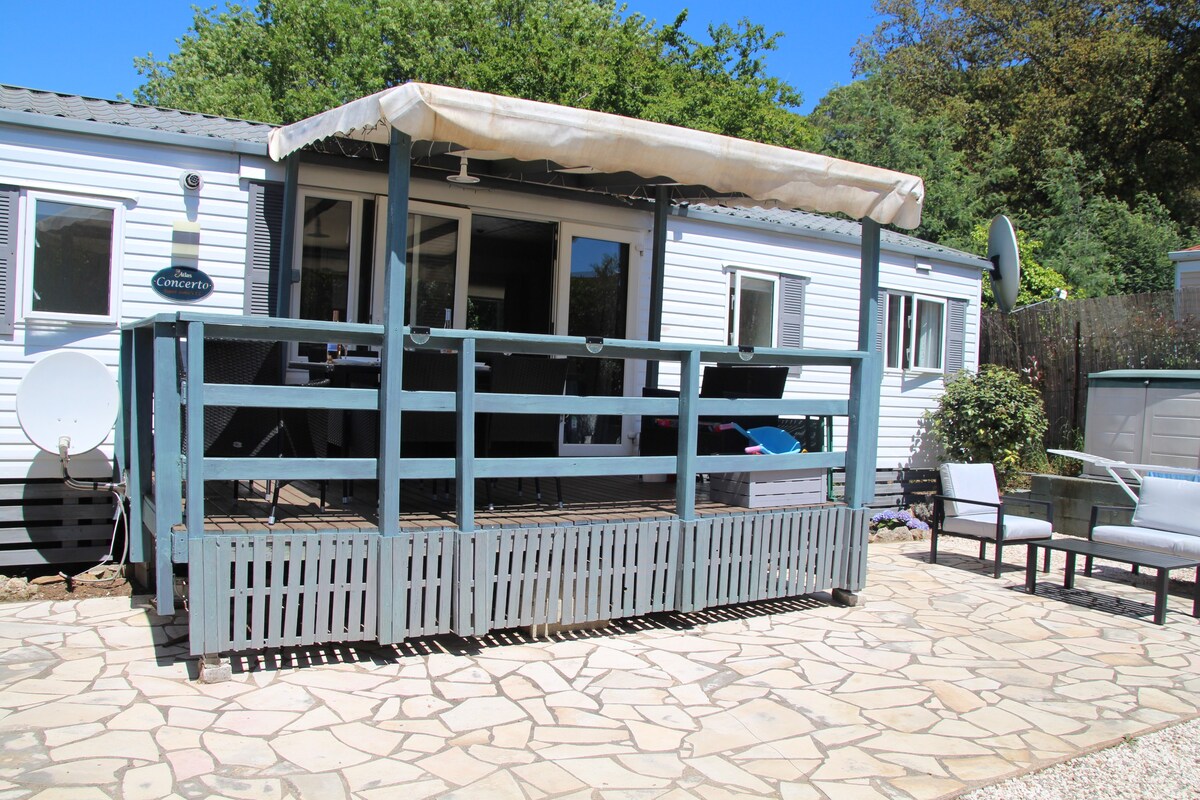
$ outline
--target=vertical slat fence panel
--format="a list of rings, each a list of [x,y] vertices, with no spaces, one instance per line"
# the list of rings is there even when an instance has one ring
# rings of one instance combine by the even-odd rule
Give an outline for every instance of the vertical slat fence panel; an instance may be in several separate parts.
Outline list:
[[[377,638],[375,610],[379,537],[375,534],[327,533],[281,534],[220,534],[194,538],[190,543],[189,568],[192,649],[195,655],[282,646],[301,646],[336,641],[362,641]]]

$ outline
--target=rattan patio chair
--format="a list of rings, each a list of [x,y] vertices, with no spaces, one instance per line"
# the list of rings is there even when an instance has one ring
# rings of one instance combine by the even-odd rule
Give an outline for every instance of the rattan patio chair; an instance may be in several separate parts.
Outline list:
[[[205,456],[239,458],[281,457],[326,457],[328,450],[329,410],[205,406]],[[283,381],[282,344],[271,342],[214,339],[205,341],[205,382],[215,384],[261,385],[280,385]],[[281,488],[289,481],[267,480],[265,496],[270,498],[267,523],[275,524]],[[324,508],[326,481],[320,481],[320,503]],[[234,504],[239,500],[240,482],[233,481]],[[319,380],[308,385],[327,385],[328,380]]]
[[[406,458],[454,458],[456,449],[457,431],[455,413],[412,411],[401,415],[401,455]],[[425,391],[456,392],[458,383],[457,366],[458,358],[456,354],[427,350],[405,351],[403,367],[403,390],[408,391]],[[444,483],[443,500],[449,500],[450,484],[448,478]],[[438,480],[433,478],[431,496],[438,499]]]
[[[485,455],[490,458],[523,458],[558,455],[559,442],[560,414],[488,414],[485,426]],[[513,355],[495,357],[491,367],[491,391],[499,393],[561,395],[565,390],[568,361],[561,358],[545,358]],[[563,507],[561,478],[555,477],[558,507]],[[536,501],[541,502],[540,480],[536,475],[534,481]],[[492,509],[491,482],[487,482],[488,509]],[[521,495],[521,484],[518,478],[518,494]]]

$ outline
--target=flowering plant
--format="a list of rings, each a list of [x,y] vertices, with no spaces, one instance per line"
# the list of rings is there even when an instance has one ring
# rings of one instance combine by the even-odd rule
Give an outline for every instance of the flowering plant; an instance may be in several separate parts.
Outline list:
[[[924,531],[930,530],[929,525],[906,511],[898,509],[890,509],[876,514],[871,519],[871,525],[876,529],[892,529],[907,528],[911,530]]]

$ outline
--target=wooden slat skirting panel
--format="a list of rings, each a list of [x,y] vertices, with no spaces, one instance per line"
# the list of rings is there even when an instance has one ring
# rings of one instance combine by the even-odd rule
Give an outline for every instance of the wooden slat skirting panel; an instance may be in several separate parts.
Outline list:
[[[489,630],[549,624],[570,625],[675,610],[677,573],[680,543],[680,521],[667,519],[604,523],[582,526],[484,530],[458,535],[459,591],[454,630],[463,635],[481,635]]]
[[[66,487],[60,480],[37,480],[0,482],[0,567],[48,564],[93,563],[108,551],[113,536],[114,522],[114,506],[112,494],[104,492],[84,492]]]
[[[189,628],[192,655],[252,649],[376,639],[376,628],[379,539],[378,533],[315,533],[212,535],[189,540]]]
[[[695,611],[710,607],[809,594],[837,588],[859,591],[865,578],[865,547],[868,517],[865,509],[829,508],[707,518],[685,526],[683,537],[683,559],[680,570],[680,611]]]
[[[396,643],[406,638],[450,632],[455,572],[455,541],[458,534],[451,529],[407,532],[381,539],[379,633],[380,641],[386,644]]]
[[[572,625],[675,610],[694,611],[710,607],[809,594],[836,588],[859,591],[865,582],[868,510],[835,507],[714,517],[686,523],[673,518],[537,528],[413,531],[382,539],[377,532],[212,534],[189,541],[189,596],[191,647],[194,654],[377,639],[384,643],[453,631],[461,635],[481,635],[493,630],[551,624]]]
[[[865,587],[867,571],[867,552],[871,511],[864,509],[851,512],[847,521],[845,546],[844,551],[846,555],[843,574],[839,586],[851,592],[859,592]]]

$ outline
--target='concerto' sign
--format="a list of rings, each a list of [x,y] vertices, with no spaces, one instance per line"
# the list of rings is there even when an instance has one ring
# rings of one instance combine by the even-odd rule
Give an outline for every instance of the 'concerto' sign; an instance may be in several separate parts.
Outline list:
[[[152,289],[161,296],[169,300],[181,302],[196,302],[208,296],[213,292],[213,283],[210,277],[201,270],[187,267],[173,266],[161,270],[154,275],[151,281]]]

